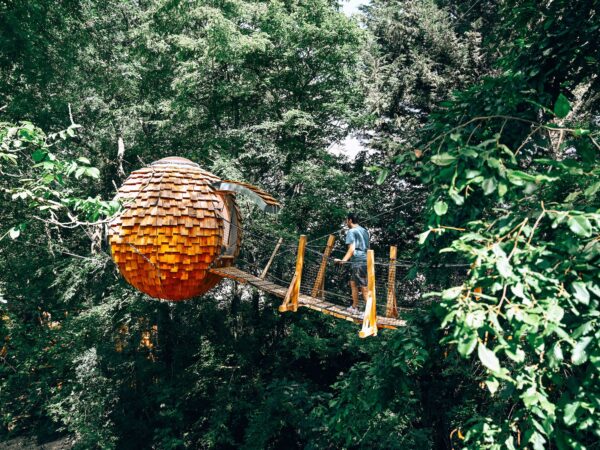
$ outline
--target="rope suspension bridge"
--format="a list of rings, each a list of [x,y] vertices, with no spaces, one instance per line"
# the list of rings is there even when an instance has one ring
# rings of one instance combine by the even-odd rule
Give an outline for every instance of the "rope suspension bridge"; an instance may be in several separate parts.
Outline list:
[[[217,259],[209,271],[215,275],[231,279],[282,299],[279,312],[295,312],[302,307],[361,325],[360,337],[376,336],[380,328],[394,329],[408,325],[402,314],[417,308],[421,292],[426,288],[423,275],[409,280],[408,271],[415,265],[397,260],[397,247],[390,246],[388,258],[376,258],[373,250],[367,251],[367,276],[368,284],[365,297],[360,291],[358,309],[350,308],[352,298],[349,283],[349,264],[336,264],[335,259],[344,257],[345,251],[336,247],[336,236],[332,234],[308,241],[306,235],[301,235],[296,242],[281,237],[263,236],[244,230],[245,234],[251,234],[255,251],[243,249],[233,265],[224,264],[223,259]],[[260,258],[255,257],[259,248],[273,248],[272,252],[263,254]],[[320,246],[315,243],[326,239]]]

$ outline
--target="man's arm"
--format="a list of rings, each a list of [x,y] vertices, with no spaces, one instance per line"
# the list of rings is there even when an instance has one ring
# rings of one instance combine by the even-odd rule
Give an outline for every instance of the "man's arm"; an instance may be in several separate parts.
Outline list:
[[[348,245],[348,249],[343,259],[335,259],[336,264],[337,263],[341,263],[349,261],[352,256],[353,256],[355,249],[355,245],[356,244],[352,243]]]

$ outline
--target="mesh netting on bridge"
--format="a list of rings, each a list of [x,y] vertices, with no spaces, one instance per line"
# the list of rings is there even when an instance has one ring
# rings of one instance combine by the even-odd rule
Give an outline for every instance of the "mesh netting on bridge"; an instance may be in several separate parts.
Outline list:
[[[427,266],[416,266],[409,262],[395,261],[376,255],[374,266],[376,303],[378,316],[390,316],[396,306],[399,313],[423,305],[422,294],[437,288],[436,271],[443,270],[443,278],[448,281],[448,277],[458,280],[466,274],[467,267],[461,264],[449,265],[438,268]],[[352,306],[352,293],[349,283],[351,276],[351,263],[335,264],[335,258],[342,259],[345,253],[344,245],[338,240],[331,250],[330,255],[326,255],[326,241],[328,236],[309,241],[305,248],[300,288],[300,293],[312,297],[337,305],[348,307]],[[288,287],[294,278],[298,249],[298,239],[293,236],[284,237],[279,244],[280,237],[246,233],[245,242],[235,264],[239,269],[283,287]],[[362,312],[365,307],[365,300],[359,288],[359,308]],[[271,264],[265,274],[265,268],[271,259]],[[273,251],[277,245],[278,249],[273,258]]]

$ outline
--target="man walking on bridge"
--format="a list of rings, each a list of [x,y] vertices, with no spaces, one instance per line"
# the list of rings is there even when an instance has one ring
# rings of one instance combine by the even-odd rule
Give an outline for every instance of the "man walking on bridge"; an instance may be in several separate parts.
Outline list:
[[[345,243],[349,246],[343,259],[335,259],[334,262],[338,264],[342,264],[348,261],[351,261],[351,278],[350,283],[352,294],[352,306],[348,309],[352,312],[358,312],[358,300],[359,296],[358,291],[360,287],[365,302],[367,297],[367,260],[366,255],[369,248],[369,234],[366,229],[359,225],[359,220],[356,214],[349,213],[346,220],[346,223],[349,229],[346,235]]]

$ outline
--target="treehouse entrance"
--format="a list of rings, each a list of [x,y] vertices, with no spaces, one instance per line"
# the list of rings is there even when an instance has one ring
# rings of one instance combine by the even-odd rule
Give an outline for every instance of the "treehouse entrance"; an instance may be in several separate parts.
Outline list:
[[[218,194],[222,201],[222,208],[220,212],[223,222],[223,237],[220,256],[230,257],[234,257],[238,252],[240,241],[240,232],[241,226],[238,213],[232,196],[228,194]]]

